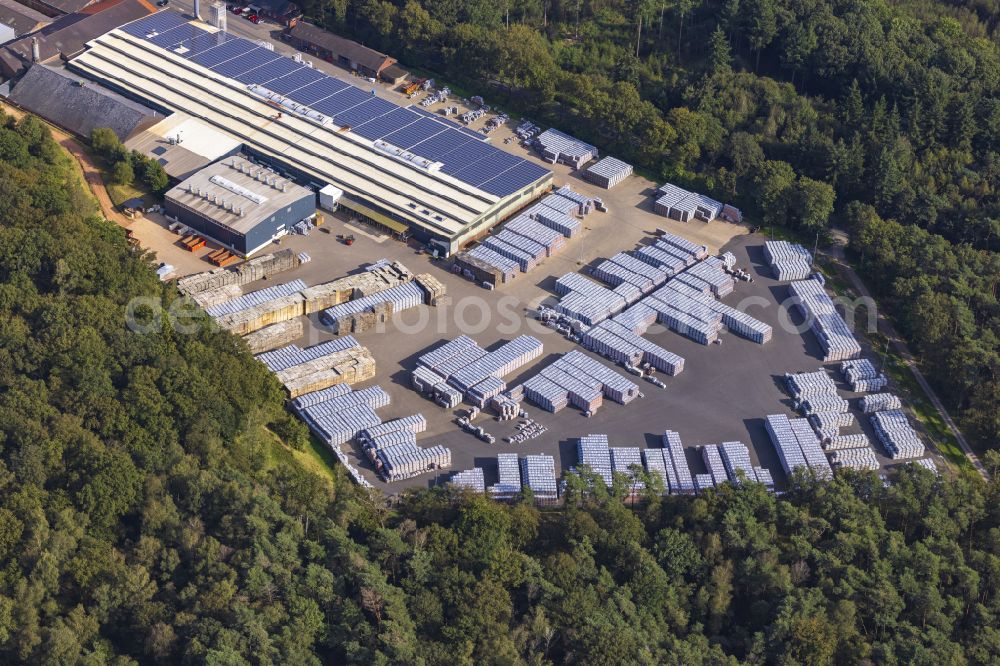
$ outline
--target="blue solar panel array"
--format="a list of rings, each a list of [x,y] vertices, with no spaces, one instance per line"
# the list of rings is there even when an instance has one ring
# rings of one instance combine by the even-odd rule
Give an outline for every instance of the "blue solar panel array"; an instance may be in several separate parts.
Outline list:
[[[381,139],[433,161],[444,163],[441,172],[498,197],[505,197],[529,185],[545,175],[548,170],[489,145],[481,134],[416,107],[401,107],[328,75],[266,49],[251,41],[220,32],[211,33],[191,23],[178,12],[165,10],[125,25],[119,28],[128,34],[169,50],[192,62],[247,85],[257,84],[331,117],[338,126],[351,126],[351,131],[370,140]]]

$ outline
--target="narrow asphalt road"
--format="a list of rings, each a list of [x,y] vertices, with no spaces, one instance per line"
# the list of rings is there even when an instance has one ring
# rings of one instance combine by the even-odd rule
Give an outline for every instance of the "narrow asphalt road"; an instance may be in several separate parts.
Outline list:
[[[941,417],[971,463],[984,479],[988,479],[989,475],[984,466],[951,417],[943,404],[920,370],[904,339],[898,334],[891,322],[878,311],[877,316],[879,332],[886,336],[902,359],[921,388]],[[842,246],[835,242],[831,251],[825,252],[837,265],[843,275],[847,278],[851,285],[862,297],[875,300],[871,293],[855,271],[846,261]]]
[[[109,220],[125,228],[130,227],[131,221],[116,209],[109,195],[100,170],[92,161],[80,142],[75,138],[59,128],[44,121],[51,131],[53,138],[76,159],[82,169],[84,177],[91,192],[97,200],[104,216]],[[25,112],[18,108],[5,103],[1,106],[7,114],[19,119],[24,116]]]

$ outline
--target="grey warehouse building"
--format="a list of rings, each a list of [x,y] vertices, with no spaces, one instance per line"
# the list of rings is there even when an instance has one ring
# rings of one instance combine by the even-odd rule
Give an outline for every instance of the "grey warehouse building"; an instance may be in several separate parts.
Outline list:
[[[268,245],[275,238],[288,232],[294,224],[316,214],[315,192],[278,175],[274,171],[249,161],[242,156],[225,158],[202,169],[167,192],[164,204],[167,215],[243,256],[249,256]]]

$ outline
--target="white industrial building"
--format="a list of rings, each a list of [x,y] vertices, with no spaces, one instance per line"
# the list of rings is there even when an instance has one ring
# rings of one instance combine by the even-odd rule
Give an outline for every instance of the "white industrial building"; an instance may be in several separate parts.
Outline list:
[[[355,215],[398,232],[408,232],[450,253],[524,206],[550,188],[552,172],[490,145],[474,132],[414,107],[401,107],[290,58],[171,11],[163,11],[110,31],[88,43],[86,51],[69,62],[71,69],[165,113],[183,113],[242,144],[245,152],[317,190],[331,184],[344,193],[337,204]]]

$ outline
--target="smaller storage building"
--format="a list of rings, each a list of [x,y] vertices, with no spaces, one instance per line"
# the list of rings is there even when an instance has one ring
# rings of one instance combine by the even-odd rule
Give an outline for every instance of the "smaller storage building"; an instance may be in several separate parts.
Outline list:
[[[377,78],[388,68],[396,62],[394,58],[351,40],[336,35],[309,23],[298,21],[285,32],[285,40],[302,51],[314,54],[323,59],[370,78]]]
[[[270,169],[251,162],[241,155],[223,159],[202,169],[166,193],[164,206],[167,214],[200,233],[243,256],[249,256],[264,248],[275,238],[285,234],[295,223],[315,215],[316,201],[314,192],[280,176]]]

